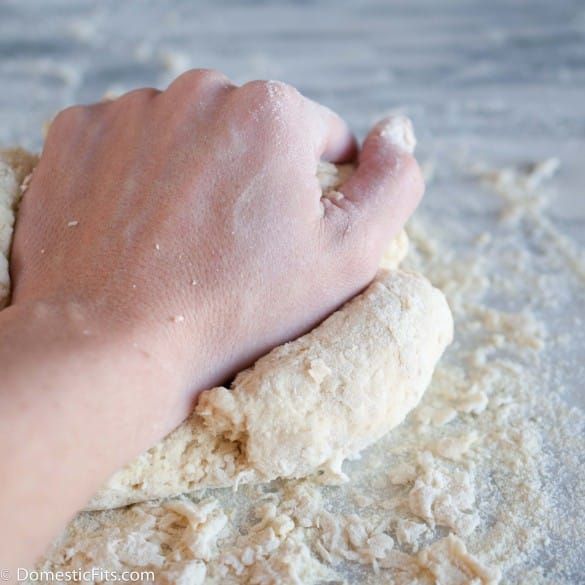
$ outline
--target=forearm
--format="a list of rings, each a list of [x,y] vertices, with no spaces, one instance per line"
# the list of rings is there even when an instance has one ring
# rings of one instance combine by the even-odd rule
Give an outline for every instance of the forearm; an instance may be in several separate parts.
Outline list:
[[[168,386],[179,382],[164,367],[160,359],[132,339],[132,331],[122,335],[102,328],[73,307],[58,307],[37,304],[32,307],[14,306],[0,312],[0,458],[1,465],[0,507],[3,529],[0,537],[1,565],[12,567],[31,563],[72,514],[81,508],[105,479],[115,470],[147,447],[176,424],[186,406],[178,403],[176,391]]]

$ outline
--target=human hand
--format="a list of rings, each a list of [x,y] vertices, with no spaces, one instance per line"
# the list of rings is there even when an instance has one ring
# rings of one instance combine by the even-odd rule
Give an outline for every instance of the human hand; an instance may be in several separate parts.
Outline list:
[[[76,313],[82,331],[107,345],[115,338],[116,351],[141,351],[166,365],[174,376],[167,390],[190,394],[220,382],[275,345],[302,334],[371,281],[384,248],[416,206],[424,190],[419,168],[402,142],[410,127],[400,120],[377,126],[366,139],[355,174],[340,189],[343,199],[322,199],[315,171],[320,158],[338,163],[354,159],[356,144],[345,123],[331,111],[301,96],[294,88],[278,82],[252,82],[238,88],[218,72],[195,69],[182,75],[163,92],[150,89],[135,90],[114,101],[65,109],[52,124],[41,159],[21,206],[12,254],[15,305],[42,305]]]

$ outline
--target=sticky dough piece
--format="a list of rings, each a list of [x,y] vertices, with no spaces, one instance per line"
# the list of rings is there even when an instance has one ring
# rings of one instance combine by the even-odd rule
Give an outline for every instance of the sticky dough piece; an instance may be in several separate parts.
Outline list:
[[[24,150],[16,148],[8,150],[0,150],[0,310],[7,305],[10,295],[9,257],[17,208],[21,198],[22,192],[21,186],[32,171],[37,162],[38,158]]]
[[[218,387],[202,393],[194,411],[187,420],[160,442],[113,476],[90,502],[87,509],[105,509],[212,487],[235,486],[239,483],[264,482],[279,478],[297,478],[316,474],[325,482],[344,480],[341,465],[345,458],[354,456],[400,423],[420,399],[430,380],[436,363],[452,338],[453,326],[451,314],[444,296],[420,275],[395,269],[406,253],[407,239],[403,232],[391,244],[376,279],[362,294],[355,297],[308,334],[276,348],[237,376],[230,388]],[[12,173],[12,179],[0,181],[0,205],[13,211],[0,216],[0,236],[10,223],[8,243],[0,252],[7,257],[18,187],[36,160],[19,150],[18,156],[0,153],[0,177]],[[318,174],[325,196],[331,196],[351,169],[323,163]],[[28,165],[16,165],[15,160],[28,160]]]

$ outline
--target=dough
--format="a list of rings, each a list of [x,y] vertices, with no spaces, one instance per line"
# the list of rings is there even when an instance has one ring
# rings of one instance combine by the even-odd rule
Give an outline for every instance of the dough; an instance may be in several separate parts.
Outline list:
[[[452,338],[453,328],[452,317],[444,295],[420,275],[395,269],[406,253],[407,239],[402,233],[390,246],[377,277],[364,293],[354,298],[312,331],[296,340],[276,348],[237,376],[230,388],[218,387],[202,393],[193,414],[166,438],[114,475],[91,501],[87,509],[106,509],[211,487],[234,486],[242,482],[264,482],[279,478],[297,478],[317,473],[324,482],[344,480],[341,465],[344,459],[355,456],[401,422],[420,399],[430,380],[436,363]],[[6,261],[21,184],[36,162],[35,158],[21,150],[0,152],[0,259],[4,261],[0,266],[0,304],[6,302],[9,282]],[[335,196],[335,188],[351,168],[323,163],[318,174],[326,196]]]
[[[14,226],[16,209],[21,198],[22,192],[21,186],[32,171],[37,162],[37,157],[21,149],[13,149],[9,150],[0,150],[0,310],[8,304],[10,292],[9,266],[8,261]]]

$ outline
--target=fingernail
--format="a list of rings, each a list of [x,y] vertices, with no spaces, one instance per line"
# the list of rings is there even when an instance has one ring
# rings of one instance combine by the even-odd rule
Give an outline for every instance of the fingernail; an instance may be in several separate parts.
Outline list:
[[[410,154],[414,152],[417,143],[412,124],[410,118],[402,115],[398,115],[385,118],[376,124],[376,128],[379,132],[380,136],[395,148]]]

